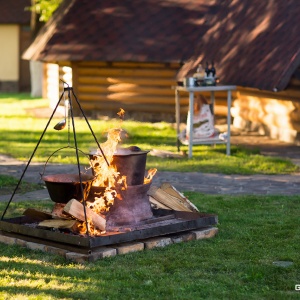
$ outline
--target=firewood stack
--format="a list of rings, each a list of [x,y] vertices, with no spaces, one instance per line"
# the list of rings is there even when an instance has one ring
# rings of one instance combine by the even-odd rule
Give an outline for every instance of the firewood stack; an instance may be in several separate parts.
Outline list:
[[[94,234],[100,235],[106,231],[106,218],[105,216],[95,212],[90,207],[84,207],[83,203],[75,199],[71,199],[67,204],[60,203],[56,203],[51,213],[37,210],[30,208],[26,209],[23,214],[37,221],[39,227],[43,227],[57,229],[66,229],[74,233],[79,233],[84,234],[86,229],[85,224],[85,214],[89,223],[92,227]],[[152,209],[161,209],[190,212],[199,212],[196,206],[192,203],[181,193],[173,186],[169,183],[163,183],[160,187],[154,186],[150,187],[147,193]]]
[[[157,209],[161,208],[162,209],[174,210],[178,211],[197,212],[199,211],[196,206],[192,203],[181,193],[173,186],[169,183],[163,183],[160,187],[155,186],[151,186],[148,192],[150,202],[153,208]]]
[[[106,230],[106,220],[104,216],[98,214],[88,207],[84,207],[82,203],[75,199],[71,199],[67,204],[56,203],[51,213],[48,213],[29,208],[25,210],[23,214],[32,218],[39,222],[38,226],[42,227],[66,229],[76,233],[81,233],[77,231],[79,231],[85,221],[85,214],[86,212],[87,219],[91,221],[91,223],[95,229],[101,232]]]

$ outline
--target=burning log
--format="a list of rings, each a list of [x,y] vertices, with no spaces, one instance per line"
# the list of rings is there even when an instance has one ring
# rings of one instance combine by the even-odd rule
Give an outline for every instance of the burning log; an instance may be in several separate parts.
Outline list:
[[[64,208],[64,212],[65,212],[77,219],[81,221],[85,221],[85,217],[83,204],[76,200],[77,199],[73,199],[68,202]],[[104,231],[106,230],[106,221],[103,217],[96,213],[92,210],[90,208],[86,207],[86,213],[87,219],[92,221],[93,225],[99,229],[99,230]]]
[[[184,195],[177,191],[175,187],[168,183],[164,183],[160,186],[162,187],[151,186],[148,192],[150,202],[155,206],[159,208],[170,209],[179,211],[198,212],[198,210],[195,205],[190,202]]]

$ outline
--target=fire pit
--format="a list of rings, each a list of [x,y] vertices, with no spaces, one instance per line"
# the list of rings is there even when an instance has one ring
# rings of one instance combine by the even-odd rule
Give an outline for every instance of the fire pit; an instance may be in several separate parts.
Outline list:
[[[109,231],[98,237],[91,237],[84,235],[66,234],[66,230],[53,230],[49,228],[38,226],[39,222],[35,218],[26,216],[8,219],[4,221],[0,221],[0,229],[5,235],[15,237],[37,243],[42,243],[80,253],[89,253],[96,250],[100,247],[127,242],[142,240],[152,237],[164,236],[170,234],[189,231],[190,230],[196,230],[200,228],[205,228],[217,224],[217,216],[212,214],[195,213],[164,210],[153,210],[154,214],[152,218],[131,226],[120,226],[117,231]]]
[[[184,197],[169,185],[160,191],[155,188],[149,193],[153,177],[156,173],[156,169],[149,170],[145,175],[147,151],[142,151],[139,147],[117,148],[120,130],[113,130],[112,139],[100,145],[95,136],[74,93],[72,93],[93,135],[98,146],[98,152],[88,154],[93,175],[82,174],[80,168],[70,92],[72,88],[67,87],[70,104],[69,108],[72,121],[78,170],[79,174],[58,174],[42,176],[54,206],[52,212],[43,212],[28,208],[21,217],[4,219],[6,211],[16,191],[37,148],[36,147],[4,212],[0,222],[0,231],[6,235],[12,236],[39,243],[44,243],[77,252],[86,253],[104,246],[138,240],[197,229],[217,224],[217,215],[199,213],[195,207]],[[54,114],[63,95],[62,95],[50,119]],[[168,206],[171,202],[175,202],[175,207]],[[38,143],[39,144],[47,128],[46,127]],[[109,152],[112,144],[114,148]],[[152,199],[150,203],[150,193]],[[155,195],[159,196],[155,200]],[[158,202],[160,207],[156,207]]]

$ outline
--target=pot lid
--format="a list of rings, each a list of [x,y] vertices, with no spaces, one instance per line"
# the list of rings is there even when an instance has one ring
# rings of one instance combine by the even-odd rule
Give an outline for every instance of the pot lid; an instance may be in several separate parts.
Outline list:
[[[150,150],[146,150],[144,151],[139,148],[140,147],[134,146],[130,146],[126,148],[124,148],[120,147],[115,150],[114,156],[122,156],[137,155],[146,154],[150,152]],[[92,151],[91,150],[90,155],[102,155],[98,153],[97,152],[97,151]]]
[[[114,156],[120,156],[135,155],[146,154],[151,151],[148,150],[144,151],[139,148],[140,147],[135,146],[131,146],[127,148],[119,148],[115,151]]]

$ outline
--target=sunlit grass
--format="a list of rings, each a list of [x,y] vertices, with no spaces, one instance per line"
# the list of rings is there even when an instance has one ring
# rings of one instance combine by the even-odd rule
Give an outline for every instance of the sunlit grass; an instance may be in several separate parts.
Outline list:
[[[300,196],[253,196],[206,195],[194,192],[189,192],[184,194],[203,212],[217,214],[219,219],[219,234],[214,238],[171,245],[163,248],[121,255],[85,264],[74,264],[58,256],[38,251],[34,251],[15,246],[8,246],[0,243],[0,299],[47,299],[120,299],[200,299],[298,299],[294,284],[298,284],[300,273],[298,242],[300,234],[299,219]],[[30,207],[49,209],[49,203],[42,201],[29,201],[21,204],[23,209]],[[293,263],[288,267],[279,267],[274,264],[275,261],[288,261]],[[5,204],[0,202],[0,212]]]
[[[76,163],[75,152],[71,149],[60,150],[52,156],[53,152],[63,147],[75,146],[75,142],[72,127],[69,133],[67,126],[64,130],[58,131],[52,129],[59,120],[55,118],[48,124],[50,118],[40,118],[26,115],[27,108],[41,105],[45,101],[41,99],[7,98],[3,97],[0,102],[4,112],[0,118],[0,153],[7,154],[21,160],[28,161],[41,137],[41,140],[34,155],[34,161],[45,162],[51,155],[51,162],[68,163]],[[190,171],[231,174],[283,174],[295,172],[299,169],[287,159],[259,155],[259,149],[251,150],[234,145],[231,146],[231,156],[226,156],[226,145],[206,146],[197,145],[193,147],[193,158],[189,159],[185,157],[179,159],[154,157],[148,154],[147,163],[147,168],[157,168],[161,171],[177,171],[186,172]],[[101,143],[106,140],[106,132],[112,128],[121,128],[126,131],[127,137],[122,142],[124,147],[135,145],[144,150],[166,150],[177,154],[176,137],[176,132],[173,124],[163,122],[157,123],[137,122],[125,119],[122,123],[121,119],[97,120],[90,119],[89,123],[96,138],[96,142],[84,118],[74,118],[75,126],[76,140],[78,148],[87,154],[92,150],[97,148],[97,142]],[[181,150],[188,152],[187,146],[181,146]],[[20,113],[16,107],[22,110]],[[45,129],[45,135],[41,135]],[[83,158],[85,162],[85,154]]]
[[[45,99],[37,98],[31,98],[28,94],[24,93],[17,94],[1,93],[0,94],[1,111],[0,114],[2,116],[18,116],[19,118],[23,117],[27,118],[30,110],[34,108],[43,107],[48,107],[49,105],[49,101]]]

